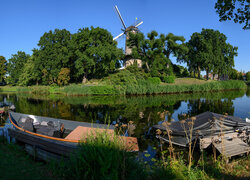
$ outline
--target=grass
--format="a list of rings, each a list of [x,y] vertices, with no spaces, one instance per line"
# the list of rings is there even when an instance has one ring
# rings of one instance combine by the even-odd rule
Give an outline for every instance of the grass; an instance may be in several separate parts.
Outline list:
[[[35,161],[23,151],[22,147],[12,144],[8,144],[2,139],[0,139],[0,179],[56,179],[82,179],[112,179],[116,180],[121,179],[140,179],[150,180],[157,179],[178,179],[182,180],[190,179],[194,180],[199,179],[232,179],[245,178],[249,177],[250,157],[245,157],[238,160],[233,160],[231,163],[225,164],[218,159],[215,164],[212,160],[205,159],[203,164],[193,164],[190,169],[181,156],[179,156],[175,159],[169,158],[167,153],[163,154],[167,157],[164,161],[154,159],[154,163],[151,165],[142,161],[133,153],[125,151],[124,148],[123,143],[120,143],[118,136],[111,136],[103,133],[93,137],[87,137],[87,143],[81,144],[79,149],[68,159],[60,159],[62,160],[47,163],[43,163]]]
[[[66,86],[62,87],[52,86],[39,86],[17,87],[5,86],[0,88],[0,92],[15,92],[20,93],[43,94],[47,95],[50,94],[77,95],[124,95],[159,94],[177,93],[198,92],[218,91],[227,90],[240,89],[244,89],[248,86],[242,81],[237,80],[221,81],[209,81],[201,80],[190,78],[180,78],[175,80],[175,84],[169,84],[163,83],[159,84],[151,83],[149,81],[138,79],[139,80],[133,79],[133,83],[125,81],[121,83],[108,84],[104,85],[101,81],[99,85],[96,85],[96,81],[94,84],[88,84],[84,85],[80,84],[73,84]]]
[[[175,83],[171,84],[174,85],[195,85],[204,84],[210,82],[212,82],[212,80],[207,80],[209,81],[203,80],[202,80],[194,78],[177,78],[176,80],[175,78]]]
[[[26,154],[22,148],[16,145],[11,144],[7,144],[3,139],[4,138],[0,137],[0,179],[17,179],[15,180],[22,179],[55,179],[50,175],[52,175],[47,166],[43,163],[34,161],[31,157]]]

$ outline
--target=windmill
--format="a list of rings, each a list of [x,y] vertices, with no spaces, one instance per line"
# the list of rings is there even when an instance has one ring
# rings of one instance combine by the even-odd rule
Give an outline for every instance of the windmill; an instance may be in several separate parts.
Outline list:
[[[112,39],[115,40],[116,40],[124,35],[126,36],[125,45],[125,56],[126,54],[124,65],[125,68],[129,66],[130,65],[134,64],[136,62],[139,68],[140,67],[142,66],[142,61],[139,59],[134,59],[131,57],[132,51],[132,49],[128,46],[127,45],[127,41],[129,38],[129,34],[130,32],[135,33],[139,32],[138,26],[139,27],[143,22],[144,21],[139,21],[134,25],[132,25],[128,27],[126,27],[125,23],[121,15],[117,6],[118,5],[115,5],[115,9],[120,19],[124,29],[121,29],[123,32],[117,36]]]

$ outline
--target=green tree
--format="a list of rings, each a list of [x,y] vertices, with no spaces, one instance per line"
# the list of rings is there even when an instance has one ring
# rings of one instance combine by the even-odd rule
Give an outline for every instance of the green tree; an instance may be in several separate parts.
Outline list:
[[[250,1],[248,0],[218,0],[216,4],[215,5],[216,12],[219,14],[220,20],[221,21],[232,20],[236,23],[241,23],[239,24],[245,23],[243,29],[250,29],[249,18],[250,20]]]
[[[236,80],[239,79],[239,74],[237,70],[233,68],[232,69],[230,73],[229,78],[232,79]]]
[[[67,85],[69,83],[70,79],[70,69],[68,68],[62,68],[60,72],[59,73],[58,78],[57,82],[58,80],[57,84],[61,86],[62,85]]]
[[[200,71],[205,70],[207,75],[207,79],[210,72],[217,73],[219,77],[221,74],[225,74],[229,75],[231,70],[234,65],[234,57],[237,56],[237,47],[235,47],[226,42],[227,38],[224,34],[219,32],[212,29],[202,29],[202,33],[193,33],[190,40],[186,44],[189,49],[188,53],[184,54],[180,54],[177,59],[177,61],[182,62],[186,62],[190,70],[194,72],[194,75],[197,71],[199,79],[200,77]]]
[[[22,86],[26,86],[35,84],[37,79],[35,66],[34,61],[34,60],[33,56],[31,56],[24,65],[23,70],[22,68],[22,73],[20,74],[18,84]]]
[[[0,81],[3,82],[7,71],[7,61],[6,61],[5,57],[1,56],[0,57]]]
[[[25,63],[27,62],[30,57],[31,56],[25,53],[26,52],[18,51],[17,54],[13,54],[9,60],[7,61],[9,61],[7,66],[7,70],[9,75],[9,83],[13,84],[14,85],[18,84],[21,73],[22,74]]]
[[[249,70],[246,74],[246,80],[249,81],[250,81],[250,72]]]
[[[166,75],[170,75],[173,73],[172,64],[170,57],[171,54],[175,56],[177,56],[180,52],[189,50],[185,47],[184,42],[185,41],[184,37],[180,36],[176,36],[171,33],[167,35],[162,34],[158,35],[157,31],[153,31],[147,34],[147,38],[145,38],[144,34],[140,33],[135,33],[137,34],[130,33],[129,37],[128,44],[132,49],[132,57],[136,59],[141,59],[143,62],[145,71],[150,72],[151,76],[153,76],[162,77]]]
[[[51,31],[44,33],[44,34],[40,39],[38,44],[39,48],[40,49],[34,49],[33,51],[34,59],[34,63],[35,63],[34,67],[39,73],[39,75],[37,75],[37,82],[41,82],[46,85],[48,84],[52,84],[57,83],[58,76],[60,71],[61,71],[61,68],[72,68],[74,64],[73,60],[71,59],[72,55],[72,51],[70,49],[71,37],[71,33],[65,29],[60,30],[58,29],[53,30],[55,31]],[[44,77],[44,72],[46,72],[46,78],[42,78],[40,77]]]
[[[117,43],[113,39],[111,33],[104,29],[98,27],[96,28],[92,27],[90,28],[86,28],[80,29],[77,33],[72,36],[71,47],[73,54],[73,58],[75,61],[75,77],[79,83],[81,80],[83,83],[92,78],[100,78],[107,75],[111,72],[114,72],[115,69],[119,67],[118,59],[123,55],[122,50],[117,48]]]

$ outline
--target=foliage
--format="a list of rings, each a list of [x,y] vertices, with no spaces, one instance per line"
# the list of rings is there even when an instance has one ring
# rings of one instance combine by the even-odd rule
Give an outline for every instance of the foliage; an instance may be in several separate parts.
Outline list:
[[[5,57],[1,56],[0,57],[0,81],[3,82],[7,71],[7,61],[6,61]]]
[[[73,34],[72,39],[71,47],[73,52],[73,58],[75,62],[75,66],[76,72],[75,77],[77,80],[77,82],[84,82],[88,79],[96,78],[100,78],[106,76],[110,73],[115,71],[115,69],[119,67],[118,59],[122,56],[122,50],[117,48],[116,45],[117,45],[112,36],[111,33],[104,29],[98,27],[98,28],[91,27],[90,29],[88,28],[79,29],[79,31],[75,34]]]
[[[70,69],[68,68],[62,68],[60,72],[59,73],[57,83],[59,86],[64,85],[68,85],[68,84],[70,80]]]
[[[249,18],[250,20],[249,12],[250,14],[250,4],[249,0],[218,0],[216,4],[215,5],[216,12],[219,14],[220,20],[221,21],[232,20],[236,23],[243,24],[241,23],[245,23],[243,29],[248,30],[246,29],[250,29]]]
[[[170,83],[174,83],[175,81],[175,76],[165,76],[167,77],[163,77],[163,82]]]
[[[144,80],[143,74],[138,71],[139,72],[133,73],[126,69],[124,70],[122,70],[117,73],[109,75],[109,76],[103,79],[103,82],[110,85],[117,86],[122,86],[130,84],[138,84],[138,81],[139,79]]]
[[[229,78],[232,79],[236,80],[239,79],[239,74],[237,70],[233,68],[230,73]]]
[[[101,134],[97,133],[96,137],[92,136],[86,138],[86,143],[80,145],[80,149],[74,154],[71,157],[68,161],[62,161],[54,165],[54,170],[55,175],[61,178],[71,179],[73,176],[73,179],[146,179],[146,173],[143,167],[135,158],[131,152],[126,152],[119,136],[114,135],[113,137],[107,133],[103,133]]]
[[[189,75],[189,73],[186,67],[182,67],[184,66],[174,64],[173,67],[174,74],[178,77],[188,77]]]
[[[185,41],[184,37],[180,36],[176,36],[171,33],[167,35],[161,34],[160,36],[156,31],[152,31],[152,32],[147,34],[147,38],[141,33],[135,33],[137,34],[130,33],[129,35],[130,37],[128,41],[128,47],[129,45],[132,49],[132,54],[131,56],[136,59],[141,59],[143,62],[143,69],[154,77],[159,77],[167,75],[171,75],[173,72],[171,62],[169,58],[171,54],[175,55],[176,56],[181,52],[186,52],[187,48],[184,46],[183,42]],[[177,43],[181,41],[181,44]]]
[[[18,84],[19,79],[21,74],[22,74],[22,70],[24,66],[30,57],[31,56],[25,53],[26,52],[18,51],[17,54],[13,54],[11,58],[9,60],[7,69],[8,71],[9,77],[8,82],[9,80],[9,83],[14,85]]]
[[[71,33],[65,29],[59,30],[60,29],[56,29],[53,31],[49,30],[51,31],[44,33],[44,34],[40,39],[38,44],[39,48],[40,49],[34,49],[33,52],[35,68],[35,70],[37,74],[37,81],[45,85],[57,83],[58,75],[62,68],[70,68],[73,66],[73,62],[71,60],[72,52],[70,51]]]
[[[249,70],[246,74],[246,80],[249,81],[250,81],[250,72]]]
[[[151,84],[159,85],[161,83],[161,79],[158,77],[150,77],[146,80]]]
[[[200,78],[200,72],[205,69],[206,72],[207,79],[208,81],[208,76],[210,72],[217,73],[219,77],[222,74],[229,75],[231,70],[234,65],[234,56],[237,56],[237,48],[226,42],[227,38],[224,34],[219,32],[212,29],[202,29],[202,33],[193,33],[190,40],[186,44],[189,49],[188,53],[180,53],[176,60],[179,62],[185,62],[189,68],[190,71],[193,71],[193,74],[198,73],[198,78]]]
[[[36,77],[35,66],[33,58],[33,56],[31,56],[24,65],[24,66],[19,77],[19,79],[18,84],[22,86],[28,86],[36,83]]]
[[[71,84],[73,85],[66,86],[60,91],[68,95],[108,95],[119,94],[119,93],[113,86],[107,85],[92,86],[86,85],[77,85]]]

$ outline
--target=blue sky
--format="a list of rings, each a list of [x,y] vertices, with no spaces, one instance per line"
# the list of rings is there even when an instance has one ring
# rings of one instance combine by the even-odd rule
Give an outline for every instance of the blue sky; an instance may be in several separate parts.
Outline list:
[[[201,28],[210,28],[218,30],[223,33],[228,37],[228,42],[233,45],[238,47],[238,57],[235,58],[235,68],[238,70],[250,71],[250,30],[242,30],[242,25],[236,24],[232,22],[219,22],[219,18],[215,11],[214,6],[215,0],[124,0],[122,1],[114,0],[34,0],[1,0],[0,5],[1,9],[0,14],[0,54],[8,59],[18,51],[24,51],[30,54],[32,53],[32,49],[37,47],[37,44],[40,38],[44,33],[56,28],[69,30],[71,33],[75,33],[80,28],[94,26],[104,28],[111,32],[113,36],[120,34],[122,26],[120,21],[114,10],[114,5],[117,4],[127,26],[135,23],[135,17],[140,18],[145,22],[140,26],[140,30],[145,34],[153,30],[166,34],[171,32],[177,35],[183,35],[188,41],[193,32],[201,32]],[[120,39],[118,46],[124,48],[124,40]],[[172,60],[175,63],[174,57]]]

